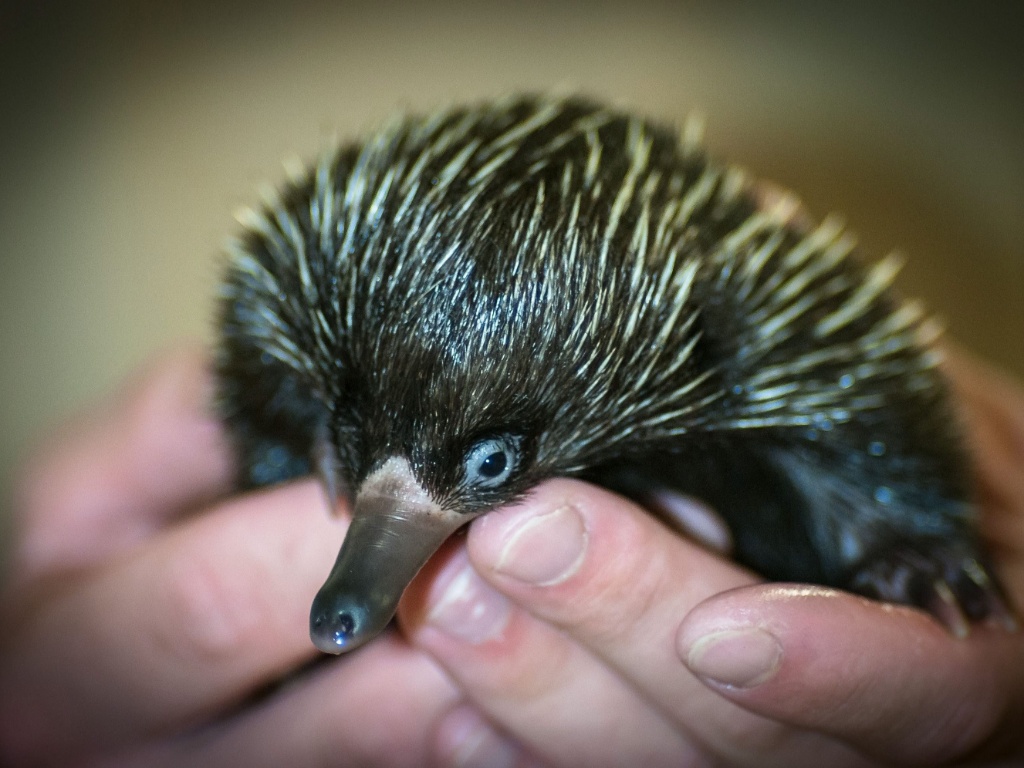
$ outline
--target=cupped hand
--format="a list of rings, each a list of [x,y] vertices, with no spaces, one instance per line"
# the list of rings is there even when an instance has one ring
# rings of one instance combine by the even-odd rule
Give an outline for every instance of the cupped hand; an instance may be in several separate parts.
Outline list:
[[[408,594],[399,616],[412,642],[432,654],[495,728],[551,765],[649,765],[852,766],[880,764],[931,765],[1024,756],[1024,635],[1001,626],[977,625],[967,640],[958,640],[925,614],[818,587],[769,584],[669,531],[643,511],[602,490],[561,479],[539,487],[524,503],[492,512],[471,525],[467,546],[434,561]],[[1013,604],[1024,607],[1024,394],[1000,375],[958,353],[949,367],[975,452],[984,529]]]
[[[208,411],[210,378],[198,351],[170,355],[109,401],[60,430],[23,469],[15,501],[15,536],[0,623],[0,765],[298,766],[309,765],[419,765],[435,748],[435,726],[459,706],[459,694],[429,658],[390,633],[358,655],[318,666],[307,632],[309,603],[334,559],[345,523],[329,518],[321,490],[311,481],[229,498],[231,465],[221,430]]]
[[[220,430],[207,411],[209,379],[199,354],[174,355],[108,404],[62,430],[25,469],[16,505],[14,564],[3,604],[0,668],[0,764],[195,765],[702,765],[836,766],[881,763],[929,764],[971,756],[1020,754],[1022,636],[984,625],[959,642],[922,614],[823,589],[761,584],[753,575],[677,536],[644,512],[603,490],[564,480],[541,485],[525,502],[484,516],[432,561],[407,595],[400,613],[407,640],[392,632],[352,655],[317,664],[306,631],[308,604],[335,556],[345,523],[329,520],[320,491],[309,481],[229,499],[230,463]],[[986,530],[1014,602],[1023,605],[1024,397],[997,375],[962,359],[952,368],[976,448]]]

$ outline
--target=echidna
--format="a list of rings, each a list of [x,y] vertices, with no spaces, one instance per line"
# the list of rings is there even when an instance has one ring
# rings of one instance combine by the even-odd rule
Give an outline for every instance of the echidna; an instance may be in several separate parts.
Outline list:
[[[926,608],[957,632],[990,615],[1008,615],[979,548],[970,496],[968,461],[941,374],[931,325],[919,305],[901,301],[891,288],[896,261],[862,264],[836,219],[812,227],[795,216],[789,197],[771,206],[741,172],[712,163],[696,142],[658,125],[583,99],[533,95],[396,120],[363,141],[339,147],[244,220],[245,232],[232,248],[222,295],[218,362],[221,409],[241,456],[242,484],[255,487],[315,471],[333,499],[353,502],[353,521],[331,574],[312,605],[311,636],[318,649],[335,654],[363,644],[389,622],[406,584],[455,529],[551,476],[580,476],[637,499],[661,488],[701,497],[721,514],[732,530],[736,559],[772,579],[810,581]]]

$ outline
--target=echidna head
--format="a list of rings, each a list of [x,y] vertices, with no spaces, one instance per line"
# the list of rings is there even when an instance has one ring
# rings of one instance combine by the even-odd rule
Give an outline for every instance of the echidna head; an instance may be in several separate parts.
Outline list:
[[[553,255],[545,270],[536,270],[519,260],[484,256],[480,243],[445,239],[438,248],[460,248],[459,268],[434,274],[429,286],[409,286],[399,297],[379,305],[377,323],[355,332],[333,356],[349,362],[336,370],[327,412],[331,415],[321,454],[329,458],[320,469],[329,487],[333,482],[355,489],[353,522],[333,571],[313,603],[311,635],[321,651],[346,651],[378,633],[392,616],[404,588],[426,560],[455,529],[485,511],[515,499],[543,477],[571,472],[591,462],[594,444],[585,438],[585,426],[600,409],[588,401],[586,390],[601,378],[591,375],[605,349],[593,337],[610,335],[603,318],[588,313],[578,293],[565,290],[569,276],[570,254]]]
[[[552,469],[538,455],[546,429],[561,405],[544,395],[543,378],[527,348],[506,335],[514,323],[515,302],[510,293],[492,301],[492,323],[477,322],[489,299],[474,294],[473,281],[460,281],[461,287],[444,282],[385,315],[367,343],[367,354],[352,360],[352,367],[337,373],[337,385],[328,403],[329,423],[320,448],[320,471],[326,484],[353,488],[353,521],[333,571],[313,603],[310,632],[319,649],[330,652],[346,651],[378,633],[392,616],[404,588],[426,560],[454,530],[482,512],[513,499]]]

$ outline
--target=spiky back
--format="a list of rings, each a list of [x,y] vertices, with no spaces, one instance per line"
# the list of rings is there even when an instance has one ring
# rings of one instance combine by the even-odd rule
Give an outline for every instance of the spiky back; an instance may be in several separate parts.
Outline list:
[[[853,241],[832,218],[808,232],[792,225],[790,200],[766,210],[740,172],[712,165],[697,146],[656,125],[576,99],[522,98],[392,122],[364,143],[339,148],[260,212],[245,214],[246,237],[232,248],[222,324],[233,348],[229,365],[264,369],[268,361],[291,373],[334,413],[336,427],[363,444],[339,460],[367,465],[382,454],[418,439],[441,444],[509,420],[539,427],[537,461],[540,473],[575,472],[610,459],[674,445],[693,433],[748,433],[858,460],[881,452],[903,454],[936,478],[955,466],[942,418],[918,419],[943,399],[927,324],[919,307],[899,303],[892,295],[893,259],[865,269],[851,256]],[[271,384],[259,397],[271,405],[279,395]]]

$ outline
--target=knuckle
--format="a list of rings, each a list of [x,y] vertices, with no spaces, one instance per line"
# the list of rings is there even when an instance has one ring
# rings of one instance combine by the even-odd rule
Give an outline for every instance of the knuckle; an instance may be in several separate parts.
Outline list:
[[[231,567],[229,560],[219,552],[203,549],[184,557],[177,558],[164,574],[156,606],[166,615],[154,624],[158,631],[157,642],[170,655],[206,665],[218,664],[234,656],[256,636],[262,622],[264,603],[261,593],[254,585],[259,581],[247,569]]]
[[[581,572],[566,587],[572,589],[571,598],[561,602],[565,623],[576,626],[598,641],[611,641],[628,635],[654,611],[664,595],[667,575],[670,571],[663,548],[652,540],[652,525],[634,515],[620,516],[614,521],[614,527],[591,537],[591,547]]]
[[[475,682],[493,695],[497,695],[508,701],[530,706],[557,696],[564,690],[572,685],[572,679],[579,669],[575,655],[579,651],[560,634],[527,630],[509,637],[488,660],[475,677]]]
[[[24,520],[49,519],[74,502],[82,475],[68,448],[69,441],[74,438],[76,425],[72,424],[46,436],[36,443],[14,468],[11,484],[11,496],[15,518]]]
[[[922,734],[913,752],[926,764],[947,760],[952,756],[967,756],[983,748],[1000,726],[1005,708],[996,696],[977,697],[964,696],[953,699],[953,705],[948,711],[946,717],[936,718],[932,729]],[[989,692],[998,692],[1001,688],[998,680],[992,680],[991,685],[986,687]]]
[[[123,414],[126,442],[134,445],[145,444],[150,436],[159,435],[168,422],[168,411],[172,411],[181,395],[176,389],[180,388],[182,376],[175,358],[159,359],[133,383],[125,394]],[[138,452],[130,452],[126,458],[131,458]]]

